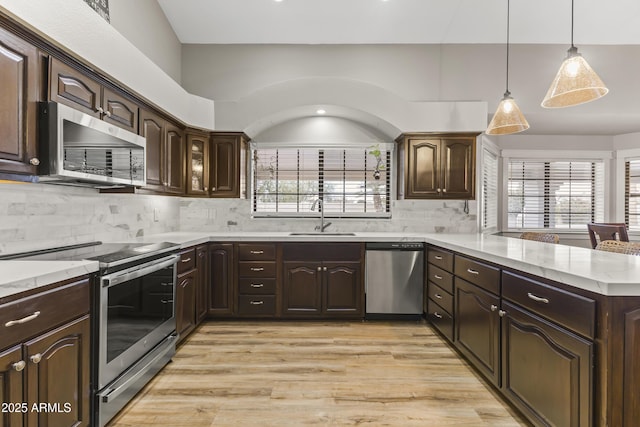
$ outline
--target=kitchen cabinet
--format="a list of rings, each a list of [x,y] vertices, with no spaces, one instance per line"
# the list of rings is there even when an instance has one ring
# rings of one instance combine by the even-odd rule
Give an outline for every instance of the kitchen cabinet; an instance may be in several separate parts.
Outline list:
[[[363,317],[364,288],[362,274],[363,248],[361,244],[342,243],[326,244],[293,243],[283,245],[283,316],[296,317],[322,317],[333,318],[337,317],[358,318]]]
[[[443,334],[449,341],[453,342],[454,338],[454,307],[453,264],[454,256],[452,252],[429,246],[426,253],[427,262],[425,286],[425,311],[427,319],[433,324],[435,328]]]
[[[210,282],[209,263],[209,256],[208,245],[204,244],[196,247],[196,268],[197,272],[196,291],[196,324],[200,324],[206,317],[208,312],[208,299]]]
[[[42,161],[38,158],[37,141],[37,105],[39,89],[39,57],[38,50],[33,46],[7,30],[0,28],[0,84],[2,88],[2,96],[0,96],[0,159],[0,172],[27,174],[36,174],[38,164]]]
[[[90,413],[90,356],[89,279],[82,278],[54,285],[44,291],[10,301],[0,305],[0,323],[2,330],[0,337],[0,402],[3,406],[2,426],[88,426]],[[4,412],[5,405],[25,404],[20,412]],[[56,410],[33,410],[43,403],[53,405]]]
[[[185,187],[184,160],[185,140],[183,131],[174,124],[167,121],[153,112],[141,108],[140,113],[140,135],[146,138],[147,171],[146,176],[147,182],[145,188],[157,192],[171,194],[183,194]]]
[[[275,317],[277,313],[277,297],[278,289],[277,245],[273,243],[237,243],[238,261],[238,277],[237,312],[239,316],[254,317]]]
[[[209,260],[210,276],[209,299],[208,312],[209,316],[226,317],[232,316],[234,312],[234,245],[230,243],[214,243],[209,245]]]
[[[49,66],[49,99],[69,106],[134,133],[138,133],[138,120],[139,108],[137,104],[114,90],[100,83],[95,79],[55,58],[51,58]]]
[[[187,131],[187,142],[186,165],[187,163],[186,193],[189,195],[208,197],[209,193],[209,169],[210,165],[209,152],[209,135],[206,133]]]
[[[398,191],[400,198],[415,199],[431,199],[435,198],[458,199],[475,199],[475,144],[476,134],[444,134],[412,133],[401,135],[396,141],[398,145],[399,177],[399,186]]]
[[[198,277],[196,269],[196,248],[190,248],[181,252],[177,267],[177,275],[175,295],[175,306],[176,330],[179,335],[178,343],[182,342],[194,329],[196,325],[196,291]]]
[[[246,198],[247,153],[249,139],[244,133],[238,132],[212,132],[210,142],[209,193],[210,197],[231,198]]]

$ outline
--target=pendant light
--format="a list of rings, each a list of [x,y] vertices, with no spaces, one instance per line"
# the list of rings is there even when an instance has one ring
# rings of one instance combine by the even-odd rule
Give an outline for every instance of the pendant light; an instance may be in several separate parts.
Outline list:
[[[574,0],[571,1],[571,47],[569,48],[567,57],[562,64],[545,97],[541,105],[546,108],[559,108],[577,105],[592,101],[602,97],[608,93],[608,89],[603,82],[578,51],[574,44],[573,36],[574,30]]]
[[[491,135],[503,135],[517,133],[525,130],[529,128],[529,124],[513,99],[509,90],[509,8],[509,0],[507,0],[507,32],[506,55],[506,90],[502,99],[485,133]]]

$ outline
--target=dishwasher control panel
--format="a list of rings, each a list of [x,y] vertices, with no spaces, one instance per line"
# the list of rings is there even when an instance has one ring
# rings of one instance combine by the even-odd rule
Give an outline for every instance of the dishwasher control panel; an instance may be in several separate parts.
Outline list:
[[[424,242],[373,242],[366,244],[366,250],[413,250],[417,251],[424,250]]]

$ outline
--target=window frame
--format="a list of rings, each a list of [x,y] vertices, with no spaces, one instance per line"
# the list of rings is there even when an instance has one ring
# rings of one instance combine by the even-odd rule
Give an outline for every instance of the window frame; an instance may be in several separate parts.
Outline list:
[[[583,234],[584,230],[573,228],[510,228],[508,218],[508,206],[509,162],[514,161],[555,162],[601,162],[603,165],[603,188],[604,192],[603,213],[604,217],[603,221],[609,222],[611,201],[610,188],[611,160],[614,154],[610,151],[599,151],[587,150],[583,151],[575,150],[559,150],[551,152],[540,150],[502,150],[502,195],[500,198],[502,203],[500,225],[502,232],[513,232],[518,233],[526,231],[545,231],[554,230],[557,232],[569,234]]]
[[[480,159],[477,163],[477,178],[476,182],[480,183],[477,196],[479,200],[478,211],[478,230],[482,233],[496,233],[500,229],[501,223],[501,208],[502,202],[501,189],[501,152],[498,146],[486,138],[483,138],[478,146],[478,150]],[[496,189],[495,206],[489,206],[485,193],[485,182],[484,180],[486,167],[484,161],[484,152],[487,151],[490,155],[495,156],[496,162],[495,180]],[[487,209],[493,209],[495,214],[496,222],[495,226],[485,227]]]
[[[396,175],[397,159],[396,144],[392,142],[373,141],[367,142],[329,142],[321,144],[314,143],[276,142],[260,142],[252,141],[249,145],[249,186],[248,199],[250,200],[249,207],[251,217],[256,219],[273,218],[301,219],[320,218],[322,214],[317,210],[306,212],[254,212],[254,205],[255,178],[254,163],[255,149],[331,149],[335,150],[346,149],[357,149],[368,150],[377,145],[381,150],[389,152],[389,158],[388,162],[390,170],[389,177],[389,189],[388,212],[324,212],[324,218],[346,219],[387,220],[392,217],[392,204],[396,197]]]
[[[633,160],[640,160],[640,149],[625,149],[616,151],[616,188],[622,191],[616,191],[615,216],[618,220],[614,222],[625,222],[626,216],[626,210],[625,206],[626,198],[626,191],[625,187],[626,183],[625,177],[625,172],[626,162]],[[628,230],[628,235],[640,236],[640,230],[634,229],[632,230]]]

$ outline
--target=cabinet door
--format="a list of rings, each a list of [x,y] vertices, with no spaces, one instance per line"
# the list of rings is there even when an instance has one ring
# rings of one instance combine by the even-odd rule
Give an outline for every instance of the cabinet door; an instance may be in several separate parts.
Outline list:
[[[36,174],[36,165],[40,162],[37,158],[36,119],[36,103],[38,96],[38,56],[36,48],[5,30],[0,29],[0,83],[2,87],[2,94],[0,98],[0,170],[8,172],[16,172]]]
[[[196,248],[196,268],[198,277],[196,283],[196,322],[197,324],[203,321],[207,314],[208,308],[208,295],[210,286],[209,271],[209,254],[207,245],[203,245]]]
[[[474,199],[475,166],[475,138],[470,137],[468,138],[443,138],[441,141],[441,173],[442,197],[456,199]]]
[[[28,426],[89,426],[90,392],[89,372],[90,354],[90,321],[88,315],[38,337],[25,344],[25,350],[27,366],[27,401],[30,407],[35,404],[51,404],[55,410],[28,411]]]
[[[186,338],[186,337],[195,327],[196,318],[195,307],[197,272],[196,270],[192,270],[187,273],[178,276],[176,290],[175,317],[176,315],[176,330],[180,334],[179,343]]]
[[[405,198],[411,198],[438,197],[441,191],[439,168],[440,150],[440,143],[438,139],[411,139],[408,139],[406,150],[405,173],[405,182],[407,187],[405,190]]]
[[[499,386],[500,370],[500,324],[498,312],[500,301],[498,297],[470,283],[456,277],[454,285],[455,289],[455,311],[454,315],[455,321],[455,346],[470,360],[472,364],[494,384]]]
[[[363,295],[363,284],[361,276],[361,269],[360,262],[323,262],[324,293],[323,310],[326,314],[339,316],[350,315],[359,316],[363,315],[362,307]]]
[[[187,175],[186,182],[187,194],[194,195],[205,196],[209,196],[209,139],[207,135],[189,133],[187,136]]]
[[[503,346],[503,393],[537,426],[589,427],[593,425],[593,412],[592,408],[593,392],[593,344],[577,336],[566,330],[539,318],[504,301],[503,308],[507,313],[504,318],[502,338]]]
[[[210,193],[212,197],[239,197],[239,150],[240,136],[232,135],[226,136],[214,135],[212,138],[211,148],[210,185]]]
[[[101,85],[94,80],[71,67],[52,57],[50,64],[50,100],[58,102],[79,110],[99,118],[101,114]]]
[[[23,395],[23,379],[24,367],[19,364],[24,362],[22,356],[22,351],[21,346],[16,346],[0,353],[0,403],[3,409],[0,413],[0,427],[19,427],[23,426],[23,413],[28,412],[28,407],[26,412],[23,407],[19,406],[19,411],[14,405],[20,405],[24,402]],[[11,406],[5,408],[5,403]]]
[[[209,248],[209,261],[211,285],[209,289],[209,314],[217,316],[227,316],[233,314],[233,289],[234,283],[233,244],[212,244]]]
[[[125,129],[134,133],[138,133],[138,106],[133,102],[105,87],[103,89],[102,106],[103,112],[104,110],[103,120],[110,123]]]
[[[296,315],[298,316],[319,315],[322,311],[322,263],[318,262],[304,262],[287,261],[283,262],[284,270],[283,293],[283,315]]]
[[[185,178],[184,169],[185,151],[184,134],[178,127],[170,123],[166,123],[165,148],[164,176],[163,179],[165,186],[165,192],[177,194],[184,194],[185,185],[184,187]]]
[[[164,125],[164,121],[156,115],[148,111],[140,109],[140,118],[139,133],[146,138],[146,158],[147,156],[146,186],[157,191],[163,191],[162,175],[163,171],[163,163]]]

